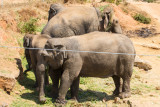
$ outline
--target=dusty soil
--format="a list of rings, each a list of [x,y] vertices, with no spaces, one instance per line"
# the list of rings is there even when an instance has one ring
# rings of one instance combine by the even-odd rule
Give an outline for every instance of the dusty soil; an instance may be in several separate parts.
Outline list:
[[[113,6],[115,11],[115,15],[118,17],[124,33],[130,36],[131,34],[131,40],[132,40],[136,50],[137,55],[138,54],[153,55],[160,55],[160,50],[153,49],[151,48],[145,47],[141,44],[152,44],[156,45],[160,47],[160,35],[156,35],[149,37],[145,38],[139,37],[135,34],[134,33],[130,34],[130,31],[133,32],[138,29],[140,29],[143,27],[151,27],[153,26],[156,30],[157,34],[158,33],[160,32],[160,4],[153,3],[135,2],[130,2],[130,4],[128,4],[133,6],[128,6],[128,10],[132,10],[134,11],[129,11],[129,13],[124,12],[121,5],[120,6],[112,5]],[[143,107],[141,106],[148,107],[152,106],[155,107],[159,107],[160,103],[160,90],[156,87],[160,87],[160,56],[141,56],[139,57],[143,59],[149,61],[153,68],[149,71],[145,71],[141,69],[139,69],[135,67],[134,69],[138,72],[137,76],[136,76],[132,78],[138,77],[140,82],[148,85],[155,88],[151,88],[146,94],[144,89],[142,89],[140,93],[139,92],[135,93],[132,93],[132,97],[125,100],[129,100],[132,104],[130,105],[134,105],[137,107]],[[17,29],[16,16],[14,12],[16,10],[22,11],[21,8],[30,9],[29,5],[24,7],[23,6],[21,7],[16,7],[18,8],[13,7],[12,9],[7,8],[4,13],[0,13],[0,45],[14,46],[18,46],[17,39],[16,41],[15,34],[17,38],[18,37],[22,36],[21,34],[17,33]],[[20,59],[19,53],[20,49],[10,49],[0,48],[1,53],[0,56],[0,74],[4,76],[8,74],[10,74],[10,76],[14,76],[19,74],[19,70],[15,59],[16,58]],[[145,25],[140,23],[136,21],[132,18],[132,14],[136,11],[135,10],[141,11],[146,14],[152,19],[152,23],[148,25]],[[40,20],[40,23],[46,23],[47,17],[47,11],[49,7],[47,8],[48,5],[41,6],[43,5],[39,3],[37,3],[33,9],[38,9],[36,13],[43,14],[43,16],[39,18],[43,18],[46,20]],[[10,96],[4,93],[0,90],[0,105],[4,103],[4,102],[7,104],[11,104],[14,99],[13,96]],[[113,106],[113,100],[107,102],[107,104]],[[98,3],[95,5],[99,6],[104,5],[107,3]],[[13,2],[17,3],[21,2],[20,0],[16,0]],[[12,10],[8,15],[8,10],[11,10],[14,9],[13,13]],[[118,106],[123,106],[123,104],[119,104]],[[94,5],[92,4],[85,4],[88,5]],[[83,4],[75,4],[77,5],[81,5]],[[10,86],[14,87],[15,86],[9,85]],[[38,17],[37,15],[34,16]],[[23,16],[23,11],[22,14]]]

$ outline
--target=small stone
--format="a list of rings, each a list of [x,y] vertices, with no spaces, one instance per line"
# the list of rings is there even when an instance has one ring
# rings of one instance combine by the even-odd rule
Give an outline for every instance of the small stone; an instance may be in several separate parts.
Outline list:
[[[115,97],[114,103],[115,102],[117,104],[121,104],[121,99],[119,97]]]
[[[134,64],[134,66],[139,68],[140,69],[145,69],[143,70],[147,71],[152,69],[151,63],[150,65],[150,62],[140,59],[140,57],[136,56]]]
[[[128,101],[127,100],[123,100],[123,103],[127,104]]]
[[[154,97],[154,95],[152,94],[149,95],[152,97]]]
[[[23,86],[20,88],[23,90],[26,88]]]
[[[15,91],[15,94],[20,94],[20,92],[19,91]]]
[[[6,103],[2,103],[4,104],[0,105],[0,107],[6,107],[10,106]]]
[[[135,75],[135,78],[140,79],[140,76],[139,75]]]
[[[107,101],[107,98],[105,96],[102,101],[103,103]]]
[[[160,86],[158,86],[157,85],[156,90],[160,90]]]

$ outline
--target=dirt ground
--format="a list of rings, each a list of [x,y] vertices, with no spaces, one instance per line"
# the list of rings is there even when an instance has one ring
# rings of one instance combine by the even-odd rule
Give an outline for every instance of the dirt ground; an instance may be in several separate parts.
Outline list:
[[[139,72],[132,78],[138,78],[138,82],[136,81],[131,83],[137,84],[136,83],[148,84],[146,85],[151,87],[146,89],[148,89],[148,91],[142,89],[142,91],[140,88],[140,92],[132,93],[132,97],[130,98],[125,99],[133,104],[128,104],[128,106],[145,107],[159,107],[160,103],[160,53],[160,49],[155,49],[147,47],[144,47],[143,44],[151,45],[155,45],[159,47],[160,47],[160,34],[151,36],[146,38],[139,37],[135,34],[131,34],[131,39],[135,47],[136,51],[137,54],[152,55],[159,55],[159,56],[138,56],[142,59],[149,62],[151,64],[152,68],[151,70],[147,71],[134,67],[134,71],[135,70]],[[152,19],[152,23],[148,25],[145,25],[138,22],[133,19],[129,13],[125,13],[121,7],[121,4],[120,6],[112,5],[114,7],[115,13],[119,20],[121,25],[124,32],[122,33],[129,34],[127,31],[134,31],[143,27],[149,27],[147,28],[153,27],[156,29],[156,33],[160,33],[160,11],[159,13],[160,8],[160,4],[153,3],[135,2],[128,2],[133,6],[128,10],[140,10],[146,13]],[[5,55],[1,54],[0,55],[1,62],[0,61],[1,66],[0,69],[6,68],[4,69],[4,71],[17,70],[15,62],[14,58],[20,58],[18,53],[15,53],[20,50],[12,50],[8,53],[7,57],[8,56],[12,57],[4,61],[1,58],[5,56]],[[4,40],[6,40],[8,35],[13,35],[12,33],[8,33],[6,23],[0,23],[0,30],[5,33],[0,35],[3,43],[1,44],[8,43],[7,45],[16,46],[18,45],[17,41],[14,40],[15,38],[12,40],[7,42]],[[10,104],[14,101],[14,97],[8,95],[4,93],[0,90],[0,104],[3,104],[3,102]],[[114,106],[113,104],[114,100],[112,100],[107,103],[110,106]],[[13,27],[11,27],[11,30],[15,32],[18,31]],[[5,49],[0,49],[2,53],[6,51]],[[120,103],[121,104],[115,105],[124,107],[124,105]],[[99,4],[97,5],[104,5],[104,3]],[[16,35],[20,36],[20,34],[15,33]],[[7,36],[3,37],[1,35],[5,35]],[[11,42],[11,41],[15,41],[16,43]],[[9,65],[9,67],[5,68],[5,67]],[[13,55],[10,54],[11,51]],[[1,12],[0,14],[3,15]],[[16,92],[15,90],[13,93]],[[44,13],[44,12],[45,11],[41,12]],[[15,23],[11,24],[14,25],[14,24]],[[5,61],[7,61],[9,62],[5,62]],[[46,21],[41,21],[44,22]],[[9,98],[10,100],[7,99]]]

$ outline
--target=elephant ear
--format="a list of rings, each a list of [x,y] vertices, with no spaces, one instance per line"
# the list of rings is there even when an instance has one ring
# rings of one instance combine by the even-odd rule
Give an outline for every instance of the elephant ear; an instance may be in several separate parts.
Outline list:
[[[57,14],[57,11],[53,8],[55,7],[51,5],[50,9],[53,15],[53,16]]]
[[[54,16],[58,13],[57,12],[54,8],[53,4],[51,4],[49,12],[48,21]]]
[[[29,47],[30,45],[30,39],[28,37],[24,37],[24,41],[23,46],[25,47]]]
[[[63,58],[67,58],[66,49],[63,45],[54,45],[54,49],[56,49],[55,56],[57,56],[61,54],[61,55],[62,60]]]

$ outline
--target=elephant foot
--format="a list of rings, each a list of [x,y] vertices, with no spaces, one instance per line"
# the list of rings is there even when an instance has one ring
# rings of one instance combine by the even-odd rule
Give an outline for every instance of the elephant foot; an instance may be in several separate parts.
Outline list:
[[[40,96],[39,99],[40,103],[44,104],[46,101],[46,100],[45,96]]]
[[[116,88],[113,92],[113,95],[119,95],[120,93],[121,92],[117,89]]]
[[[57,98],[56,101],[56,103],[62,104],[66,104],[68,102],[64,99]]]
[[[78,99],[75,97],[71,97],[71,99],[69,100],[73,101],[78,102]]]
[[[121,99],[125,98],[129,98],[131,95],[131,93],[129,92],[121,92],[119,95],[119,96]]]

